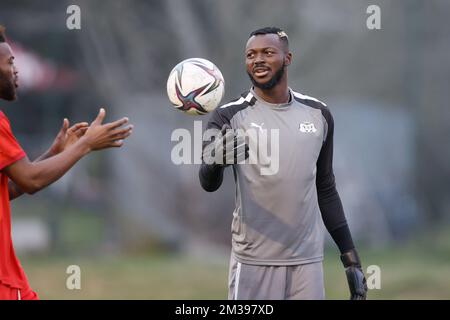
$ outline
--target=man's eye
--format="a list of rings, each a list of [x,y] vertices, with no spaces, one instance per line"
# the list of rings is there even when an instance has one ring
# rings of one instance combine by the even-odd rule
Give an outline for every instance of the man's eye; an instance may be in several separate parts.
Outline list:
[[[253,53],[249,53],[248,55],[247,53],[247,58],[251,58],[255,55]]]

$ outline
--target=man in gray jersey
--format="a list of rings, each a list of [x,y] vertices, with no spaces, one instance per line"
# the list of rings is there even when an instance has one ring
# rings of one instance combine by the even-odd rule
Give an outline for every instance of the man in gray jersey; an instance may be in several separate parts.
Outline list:
[[[365,299],[367,290],[366,282],[359,258],[351,237],[335,182],[332,165],[334,124],[330,110],[321,101],[294,91],[288,85],[287,69],[291,62],[292,58],[286,33],[277,27],[258,29],[250,34],[246,47],[246,68],[253,86],[238,99],[219,107],[213,113],[206,129],[219,131],[210,141],[204,143],[203,162],[200,169],[199,176],[202,187],[209,192],[217,190],[222,183],[224,168],[232,164],[236,185],[236,201],[232,225],[232,249],[229,278],[229,299],[325,299],[322,262],[323,258],[324,225],[339,248],[350,288],[351,299]],[[261,141],[265,142],[270,151],[264,155],[259,151]],[[253,129],[257,134],[243,138],[237,132],[250,132]],[[266,162],[268,154],[277,156]],[[259,161],[248,161],[253,156]]]

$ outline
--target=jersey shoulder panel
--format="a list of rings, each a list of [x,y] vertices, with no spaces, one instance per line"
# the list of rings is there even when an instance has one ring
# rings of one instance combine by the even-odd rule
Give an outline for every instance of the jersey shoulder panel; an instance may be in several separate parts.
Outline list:
[[[303,104],[312,108],[321,110],[322,114],[329,124],[332,120],[331,112],[326,104],[320,100],[310,96],[304,95],[304,94],[293,91],[294,99],[299,102]]]
[[[230,124],[231,120],[238,112],[243,110],[246,108],[255,104],[256,100],[255,96],[249,91],[245,91],[247,92],[242,93],[240,97],[220,106],[213,111],[210,122],[211,121],[215,122],[215,127],[220,128],[225,124]]]
[[[223,115],[225,115],[231,119],[232,116],[238,112],[246,108],[255,104],[256,100],[255,96],[249,91],[245,91],[247,92],[242,93],[239,98],[235,99],[230,102],[225,104],[218,107],[218,111]]]
[[[309,96],[303,94],[298,92],[292,91],[294,96],[295,100],[309,106],[313,108],[321,109],[325,107],[326,109],[327,105],[325,103],[313,97]]]

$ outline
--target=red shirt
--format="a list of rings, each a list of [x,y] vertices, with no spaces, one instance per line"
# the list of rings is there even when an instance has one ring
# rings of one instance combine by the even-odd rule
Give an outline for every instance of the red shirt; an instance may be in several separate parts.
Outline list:
[[[8,177],[4,174],[3,169],[8,166],[25,157],[25,153],[16,140],[11,130],[10,123],[7,117],[0,110],[0,284],[6,285],[12,287],[25,290],[29,289],[28,281],[19,261],[16,256],[14,251],[11,234],[11,217],[8,187]]]

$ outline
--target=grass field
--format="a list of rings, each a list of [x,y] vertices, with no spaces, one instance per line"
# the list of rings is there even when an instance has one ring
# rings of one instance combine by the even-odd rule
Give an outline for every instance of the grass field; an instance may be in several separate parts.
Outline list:
[[[227,299],[227,271],[228,257],[213,259],[192,258],[176,255],[153,255],[151,256],[134,256],[79,258],[26,258],[22,263],[28,275],[31,285],[39,294],[42,299]],[[359,250],[365,267],[369,265],[378,265],[381,269],[381,290],[369,290],[368,299],[450,299],[450,235],[442,233],[432,237],[406,245],[383,250]],[[349,295],[343,269],[336,250],[326,251],[324,264],[327,299],[347,299]],[[67,290],[66,285],[66,267],[72,264],[80,265],[81,271],[81,290]],[[440,243],[439,247],[431,243]]]
[[[108,256],[103,255],[87,256],[82,254],[92,251],[96,244],[101,243],[104,221],[91,212],[70,212],[64,208],[50,210],[44,207],[41,212],[64,212],[59,223],[61,236],[58,240],[59,245],[56,252],[72,252],[74,257],[43,256],[37,257],[21,257],[22,263],[32,286],[39,294],[42,299],[226,299],[227,293],[228,254],[213,259],[209,257],[192,257],[164,254]],[[377,265],[381,270],[381,290],[369,290],[368,299],[450,299],[450,226],[444,224],[441,228],[417,234],[412,241],[379,250],[358,248],[364,266]],[[327,299],[347,299],[349,295],[344,272],[339,259],[338,251],[334,247],[326,251],[324,264],[326,293]],[[66,285],[66,270],[69,265],[78,265],[81,269],[81,290],[67,290]],[[39,207],[33,206],[32,202],[21,201],[14,205],[15,218],[19,214],[39,211]]]

